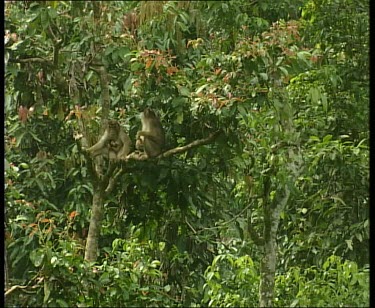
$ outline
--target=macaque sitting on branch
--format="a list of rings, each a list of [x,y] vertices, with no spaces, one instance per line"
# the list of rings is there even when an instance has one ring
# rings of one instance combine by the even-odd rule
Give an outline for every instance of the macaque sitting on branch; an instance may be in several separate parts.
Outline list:
[[[118,159],[123,159],[130,153],[131,147],[131,141],[129,137],[121,127],[117,121],[113,120],[109,120],[108,125],[104,133],[96,144],[95,144],[87,150],[94,157],[101,155],[113,160]]]
[[[150,158],[158,156],[161,153],[165,143],[165,134],[159,118],[152,109],[146,108],[141,114],[142,129],[137,132],[136,141],[136,149],[144,152],[140,156]]]

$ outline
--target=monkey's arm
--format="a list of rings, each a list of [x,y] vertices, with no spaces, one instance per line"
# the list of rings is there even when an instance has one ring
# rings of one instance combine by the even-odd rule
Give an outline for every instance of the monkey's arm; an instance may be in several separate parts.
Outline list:
[[[94,157],[101,155],[107,157],[108,157],[109,153],[110,152],[109,147],[105,146],[105,147],[95,149],[95,150],[88,152]]]
[[[137,140],[140,139],[141,136],[145,137],[155,143],[162,145],[164,145],[165,140],[164,133],[165,132],[163,132],[159,134],[155,134],[155,132],[143,131],[138,131],[137,134]]]
[[[94,156],[98,156],[99,155],[108,153],[108,148],[107,146],[109,139],[108,129],[107,131],[106,129],[103,135],[96,144],[86,150],[89,152]]]
[[[128,135],[121,129],[119,132],[119,134],[118,138],[120,141],[122,145],[121,149],[118,152],[117,156],[118,158],[125,157],[130,153],[131,147],[131,141]]]

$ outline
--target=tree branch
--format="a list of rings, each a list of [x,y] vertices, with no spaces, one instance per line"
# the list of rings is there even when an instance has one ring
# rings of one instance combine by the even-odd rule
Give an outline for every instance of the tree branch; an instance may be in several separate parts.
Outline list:
[[[5,292],[5,296],[9,295],[10,293],[17,289],[24,289],[28,287],[28,286],[15,285],[13,286]]]
[[[193,148],[212,142],[221,132],[220,130],[212,133],[206,138],[196,140],[184,146],[171,149],[163,153],[156,157],[157,158],[169,157],[175,154],[185,152]],[[113,189],[119,176],[124,173],[124,168],[120,167],[114,162],[113,163],[102,179],[102,183],[106,186],[105,193],[109,194]],[[139,152],[136,151],[131,153],[123,159],[119,159],[120,162],[126,162],[130,160],[138,160],[136,161],[148,160],[148,158],[143,155]]]
[[[217,131],[212,133],[207,137],[202,139],[196,140],[184,146],[174,148],[162,153],[162,154],[158,155],[155,159],[165,158],[176,154],[185,152],[193,148],[211,143],[214,139],[216,139],[221,132],[220,130]],[[126,158],[121,160],[127,161],[132,160],[142,161],[143,160],[148,160],[148,158],[143,158],[145,157],[138,154],[140,153],[135,152],[131,152]]]
[[[39,57],[35,57],[33,58],[29,58],[13,59],[9,59],[9,62],[14,63],[41,63],[46,64],[53,67],[53,62],[50,60]]]
[[[123,173],[123,169],[121,167],[117,169],[116,172],[114,171],[113,170],[114,176],[109,178],[108,180],[108,184],[106,189],[105,190],[105,194],[107,194],[107,195],[113,191],[114,187],[115,184],[118,177]]]
[[[101,186],[106,187],[104,192],[107,196],[114,188],[116,181],[120,175],[124,173],[124,169],[115,162],[112,163],[106,173],[101,177],[99,176],[97,172],[93,167],[92,163],[93,163],[92,159],[88,153],[79,146],[79,148],[84,154],[87,160],[90,173],[94,176],[94,181],[101,181]],[[163,153],[156,157],[156,159],[168,157],[173,155],[179,153],[185,152],[193,148],[203,145],[211,143],[222,131],[217,131],[212,133],[207,137],[202,139],[196,140],[184,146],[174,148],[167,151]],[[126,162],[130,160],[134,160],[139,161],[148,160],[148,158],[136,151],[131,153],[123,159],[119,159],[118,163],[119,162]]]

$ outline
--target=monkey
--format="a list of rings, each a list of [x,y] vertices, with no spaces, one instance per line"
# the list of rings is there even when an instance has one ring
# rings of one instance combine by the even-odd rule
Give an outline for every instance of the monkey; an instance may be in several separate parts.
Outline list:
[[[132,12],[130,12],[124,15],[123,24],[123,26],[124,30],[129,31],[130,34],[134,37],[136,37],[137,29],[139,25],[139,20],[136,12],[134,11]]]
[[[142,156],[149,158],[155,157],[160,154],[165,143],[165,134],[159,118],[151,108],[146,108],[141,114],[142,129],[137,132],[136,139],[136,146],[137,150],[143,151]]]
[[[131,149],[131,141],[129,137],[121,127],[117,121],[113,120],[109,120],[108,125],[102,136],[97,143],[88,149],[86,150],[91,153],[93,157],[100,155],[107,157],[112,160],[117,159],[125,158],[129,153]]]

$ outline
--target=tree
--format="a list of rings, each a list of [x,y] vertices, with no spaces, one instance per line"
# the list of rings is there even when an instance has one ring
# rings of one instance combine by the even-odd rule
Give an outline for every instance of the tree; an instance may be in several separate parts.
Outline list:
[[[6,156],[9,164],[6,170],[6,241],[8,278],[7,301],[13,305],[46,306],[192,306],[196,305],[225,306],[366,305],[368,274],[368,128],[367,124],[368,76],[368,21],[363,2],[341,1],[239,1],[226,2],[91,2],[39,1],[6,3]],[[95,143],[108,119],[117,120],[133,141],[140,126],[138,115],[146,106],[156,110],[165,129],[167,143],[164,153],[151,160],[138,160],[134,155],[117,162],[91,157],[84,149]]]

